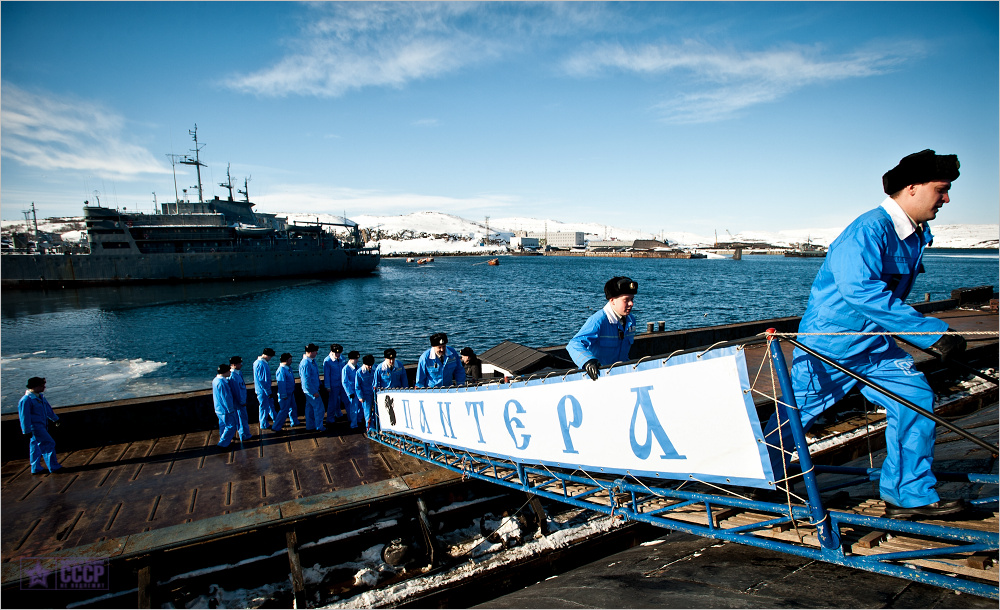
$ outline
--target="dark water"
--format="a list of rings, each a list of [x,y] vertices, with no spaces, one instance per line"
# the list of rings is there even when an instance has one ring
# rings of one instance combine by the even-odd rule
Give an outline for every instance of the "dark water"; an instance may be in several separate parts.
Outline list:
[[[649,321],[665,321],[668,330],[802,314],[809,288],[823,259],[794,259],[775,256],[747,256],[742,260],[585,259],[581,257],[502,257],[498,267],[482,264],[487,257],[438,257],[434,263],[419,266],[400,259],[384,259],[376,276],[333,281],[224,283],[165,287],[81,289],[32,293],[6,291],[2,300],[2,412],[12,412],[30,375],[48,378],[47,397],[59,406],[209,387],[216,366],[237,353],[250,362],[267,346],[294,354],[296,367],[306,342],[316,342],[324,358],[332,341],[381,359],[382,349],[394,346],[402,363],[416,362],[433,332],[447,332],[453,347],[471,346],[478,354],[506,339],[534,347],[564,344],[578,329],[589,314],[604,304],[602,285],[612,275],[628,275],[640,283],[634,311],[642,329]],[[911,295],[915,300],[947,298],[954,287],[998,284],[998,251],[933,250],[925,254],[927,273],[918,280]]]

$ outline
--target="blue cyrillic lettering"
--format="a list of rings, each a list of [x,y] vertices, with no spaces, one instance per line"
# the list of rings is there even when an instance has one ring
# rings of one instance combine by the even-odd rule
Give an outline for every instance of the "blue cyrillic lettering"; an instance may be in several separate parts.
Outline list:
[[[582,425],[583,414],[581,406],[577,399],[571,395],[566,395],[560,401],[557,408],[560,424],[561,431],[565,448],[562,452],[574,454],[579,453],[574,447],[572,441],[569,431],[569,427],[578,428]],[[572,408],[572,421],[567,418],[567,412],[566,404],[568,400]]]
[[[630,427],[630,442],[633,453],[640,459],[645,459],[651,454],[652,442],[654,436],[663,451],[660,459],[686,459],[686,457],[677,453],[658,419],[650,399],[649,392],[653,386],[645,386],[631,389],[637,396]],[[640,407],[647,425],[646,439],[644,443],[639,444],[636,437],[636,421]]]
[[[514,443],[515,448],[519,450],[523,450],[527,448],[531,438],[531,434],[520,434],[523,445],[519,443],[513,428],[523,429],[524,427],[519,418],[512,418],[510,415],[510,409],[511,405],[515,405],[515,413],[520,414],[525,414],[526,412],[522,406],[516,400],[508,400],[505,406],[504,413],[504,417],[507,430]]]

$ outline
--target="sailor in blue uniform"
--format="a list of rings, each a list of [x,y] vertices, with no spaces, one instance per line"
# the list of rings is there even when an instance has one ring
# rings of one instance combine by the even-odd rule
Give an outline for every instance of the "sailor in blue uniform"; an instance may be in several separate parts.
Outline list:
[[[465,384],[466,380],[465,372],[458,352],[446,344],[448,341],[446,333],[436,333],[430,336],[431,347],[423,353],[419,359],[416,376],[416,388],[434,388]]]
[[[234,356],[230,358],[231,371],[228,378],[234,406],[237,418],[237,426],[240,440],[243,441],[252,439],[253,435],[249,425],[246,403],[247,392],[246,385],[241,372],[242,364],[242,360],[240,356]]]
[[[328,424],[340,420],[346,416],[347,398],[341,383],[342,372],[345,362],[341,358],[343,347],[338,344],[331,344],[329,354],[323,362],[324,374],[324,384],[328,393],[328,401],[326,413]]]
[[[299,425],[297,413],[297,407],[294,396],[295,384],[294,374],[291,368],[292,355],[286,352],[281,354],[279,366],[276,373],[278,405],[275,422],[272,427],[272,431],[279,432],[282,428],[285,420],[289,418],[289,425],[293,427]]]
[[[362,365],[357,371],[355,378],[355,393],[361,404],[366,430],[371,430],[374,426],[374,389],[375,385],[374,356],[370,354],[366,354],[362,359]]]
[[[567,345],[567,350],[577,367],[584,370],[592,379],[597,380],[600,373],[600,367],[628,360],[631,346],[634,342],[636,322],[631,312],[638,287],[637,282],[625,276],[616,276],[607,281],[604,287],[604,294],[608,300],[604,307],[591,315],[578,332]]]
[[[403,388],[408,387],[408,379],[404,367],[396,361],[396,349],[389,348],[384,351],[384,361],[375,368],[375,389],[386,388]]]
[[[879,207],[862,214],[833,242],[811,288],[808,305],[798,328],[800,342],[865,378],[927,410],[933,411],[934,394],[923,374],[915,369],[913,360],[889,335],[863,333],[919,332],[923,335],[903,335],[908,341],[937,353],[944,360],[964,351],[965,340],[949,331],[946,321],[922,315],[905,302],[918,273],[923,272],[922,254],[933,238],[927,223],[948,200],[951,183],[959,176],[959,163],[956,155],[937,155],[930,149],[907,156],[882,177],[886,197]],[[934,488],[937,481],[931,470],[935,432],[935,422],[864,386],[860,393],[887,410],[886,455],[880,474],[880,495],[886,502],[886,516],[901,518],[940,516],[960,512],[965,505],[960,501],[942,501]],[[846,395],[858,382],[798,349],[794,350],[791,377],[801,424],[807,430],[818,415]],[[779,438],[776,415],[772,415],[764,433],[776,472],[783,472],[780,447],[785,447],[785,457],[794,448],[788,427],[782,424]]]
[[[358,428],[361,423],[361,407],[356,392],[355,384],[358,367],[357,361],[360,356],[359,352],[351,350],[348,354],[348,361],[343,367],[341,375],[341,384],[348,398],[347,407],[347,414],[348,420],[352,429]]]
[[[313,342],[305,346],[304,353],[299,366],[299,374],[302,390],[305,397],[305,417],[307,430],[321,432],[325,431],[324,422],[324,406],[320,396],[320,385],[318,369],[315,359],[319,348]]]
[[[230,364],[220,364],[217,371],[217,375],[212,384],[214,409],[219,421],[219,431],[220,439],[217,445],[222,448],[228,447],[237,431],[238,424],[236,412],[229,383]]]
[[[29,447],[29,459],[31,474],[45,474],[42,465],[51,473],[56,473],[63,468],[58,461],[55,449],[55,442],[47,430],[50,420],[56,427],[60,425],[59,418],[43,394],[46,384],[46,378],[32,377],[27,381],[25,394],[20,400],[18,406],[18,412],[22,433],[26,436],[30,436]]]
[[[272,376],[269,361],[275,354],[272,348],[266,347],[254,363],[253,368],[254,385],[259,404],[259,427],[261,431],[275,422],[274,400],[272,394]],[[270,425],[266,421],[270,419]]]

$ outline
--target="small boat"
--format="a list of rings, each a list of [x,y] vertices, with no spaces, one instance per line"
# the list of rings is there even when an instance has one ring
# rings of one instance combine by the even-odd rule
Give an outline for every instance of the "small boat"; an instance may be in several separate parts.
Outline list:
[[[491,266],[498,266],[499,264],[499,258],[495,258],[488,261],[487,260],[487,264]]]
[[[415,259],[411,257],[407,257],[409,258],[406,258],[406,262],[409,263],[415,262],[414,261]]]
[[[428,262],[433,262],[433,258],[424,258],[417,260],[417,265],[423,264],[430,263]]]

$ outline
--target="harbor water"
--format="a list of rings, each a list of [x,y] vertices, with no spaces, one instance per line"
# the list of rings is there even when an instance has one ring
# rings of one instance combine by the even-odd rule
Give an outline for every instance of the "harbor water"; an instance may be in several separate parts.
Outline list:
[[[377,273],[367,277],[324,281],[256,281],[144,287],[67,289],[40,292],[4,291],[1,305],[2,412],[14,412],[28,376],[47,377],[47,396],[54,407],[209,388],[217,366],[237,354],[245,360],[244,377],[250,379],[249,367],[265,346],[293,354],[296,369],[306,343],[320,345],[319,361],[326,356],[330,343],[340,343],[346,350],[374,354],[378,363],[385,348],[395,347],[403,364],[416,362],[434,332],[445,332],[454,348],[470,346],[479,354],[507,339],[535,348],[567,343],[589,314],[604,304],[603,283],[613,275],[626,275],[640,282],[634,312],[643,331],[647,322],[665,321],[667,331],[803,314],[811,283],[823,259],[754,256],[741,259],[645,259],[562,257],[501,257],[498,267],[484,264],[488,257],[440,257],[423,266],[400,259],[383,259]],[[916,281],[911,300],[948,298],[953,288],[1000,284],[998,251],[934,249],[925,253],[926,272]]]

